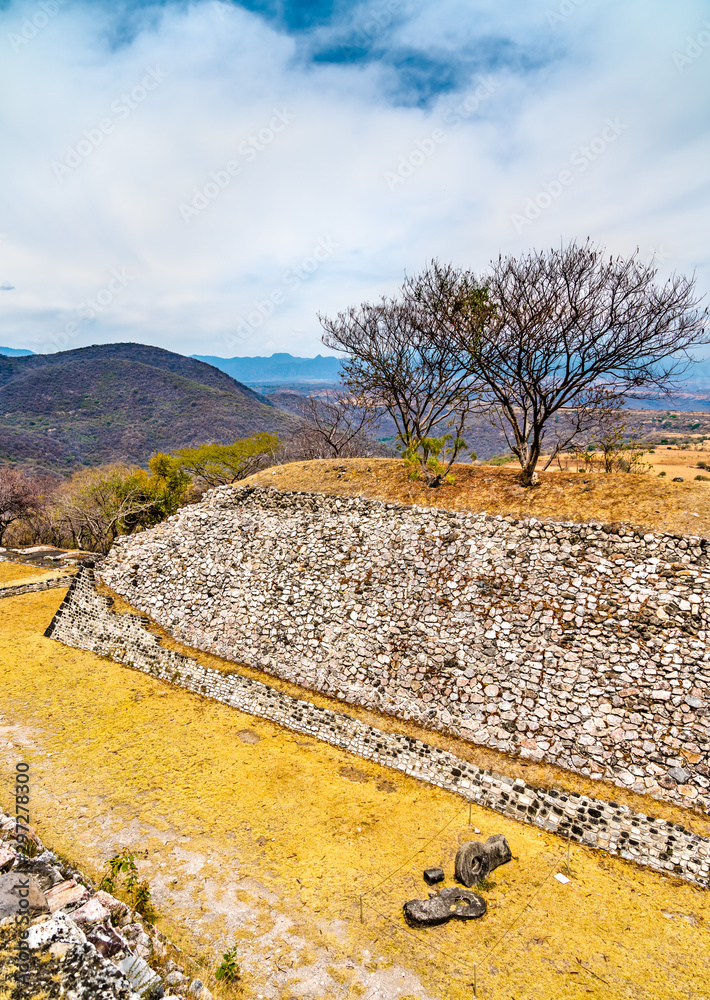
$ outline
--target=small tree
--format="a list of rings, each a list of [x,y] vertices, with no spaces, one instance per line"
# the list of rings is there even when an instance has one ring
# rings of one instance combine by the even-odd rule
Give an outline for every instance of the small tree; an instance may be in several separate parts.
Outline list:
[[[100,468],[80,470],[57,493],[57,508],[68,533],[79,548],[107,552],[118,535],[132,533],[159,523],[176,511],[190,483],[189,477],[182,474],[167,480],[159,471],[161,456],[154,456],[153,463],[158,471],[151,476],[143,469],[117,464]]]
[[[338,314],[334,319],[321,316],[324,345],[347,354],[343,377],[347,389],[374,410],[385,409],[394,420],[403,457],[412,467],[415,476],[421,476],[434,488],[446,478],[455,459],[466,446],[463,433],[476,388],[469,369],[463,366],[447,339],[453,325],[474,346],[487,312],[486,294],[473,279],[433,261],[419,276],[405,280],[398,299],[384,297],[377,303],[364,303]]]
[[[259,433],[250,437],[239,440],[230,445],[208,444],[196,447],[177,450],[174,457],[181,469],[197,477],[207,488],[233,483],[246,477],[273,463],[280,444],[278,436],[268,433]]]
[[[510,447],[521,464],[523,485],[531,485],[543,447],[549,453],[546,469],[560,451],[593,427],[600,413],[629,393],[639,398],[648,390],[668,392],[692,359],[691,349],[707,342],[707,310],[700,312],[693,279],[674,275],[663,284],[656,283],[657,267],[641,262],[638,251],[627,258],[607,256],[589,241],[580,246],[573,242],[563,249],[498,258],[486,279],[491,308],[483,337],[472,339],[467,328],[454,329],[454,340],[459,350],[459,361],[476,381],[491,420],[503,429]],[[564,411],[572,420],[558,421],[555,433],[555,416]]]
[[[641,439],[639,427],[631,426],[620,411],[621,406],[604,411],[600,411],[598,423],[584,438],[578,440],[575,452],[575,459],[578,469],[597,469],[608,474],[620,472],[629,473],[647,473],[652,466],[643,460],[647,450]]]
[[[42,491],[39,482],[20,470],[13,469],[9,466],[1,466],[0,471],[0,545],[5,534],[11,524],[32,514],[38,513],[43,505]]]

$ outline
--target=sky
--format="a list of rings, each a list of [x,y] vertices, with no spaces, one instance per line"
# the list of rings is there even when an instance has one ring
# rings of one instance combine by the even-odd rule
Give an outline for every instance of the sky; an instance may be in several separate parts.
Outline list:
[[[696,272],[699,293],[710,293],[710,2],[706,0],[549,0],[395,0],[227,3],[214,0],[149,2],[60,0],[0,1],[0,345],[46,352],[119,341],[144,342],[186,354],[237,356],[325,353],[318,317],[392,292],[433,257],[483,273],[491,259],[591,237],[612,253],[655,258],[661,275]]]

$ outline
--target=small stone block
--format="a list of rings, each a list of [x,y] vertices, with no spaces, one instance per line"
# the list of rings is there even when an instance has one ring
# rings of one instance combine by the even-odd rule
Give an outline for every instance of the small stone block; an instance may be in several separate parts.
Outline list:
[[[445,876],[443,869],[436,867],[425,869],[423,875],[425,881],[429,886],[440,882],[444,880]]]

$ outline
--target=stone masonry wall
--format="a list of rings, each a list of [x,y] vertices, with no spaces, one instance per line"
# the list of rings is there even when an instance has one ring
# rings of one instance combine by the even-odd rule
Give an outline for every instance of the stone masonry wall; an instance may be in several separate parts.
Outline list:
[[[707,809],[710,805],[710,667],[707,643],[710,587],[709,543],[704,539],[647,533],[599,524],[554,524],[447,512],[367,500],[243,487],[220,487],[153,530],[117,541],[100,572],[108,585],[186,644],[269,672],[315,690],[452,733],[502,751],[549,762],[646,793]]]
[[[17,596],[28,593],[39,592],[50,589],[66,587],[70,581],[70,577],[67,575],[60,577],[35,583],[0,588],[0,599],[4,598]]]
[[[80,570],[45,634],[75,648],[90,650],[159,679],[221,702],[246,713],[266,719],[450,791],[479,804],[575,841],[613,853],[663,872],[673,873],[706,888],[710,881],[710,838],[696,835],[680,825],[630,810],[627,806],[590,797],[531,786],[521,780],[479,768],[449,752],[404,735],[384,732],[350,717],[292,697],[239,673],[224,673],[162,646],[158,638],[146,629],[147,617],[112,612],[113,599],[96,594],[93,570],[89,567]]]

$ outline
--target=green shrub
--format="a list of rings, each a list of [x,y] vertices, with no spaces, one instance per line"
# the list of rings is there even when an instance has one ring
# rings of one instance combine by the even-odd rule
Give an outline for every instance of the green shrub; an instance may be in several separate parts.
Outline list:
[[[237,959],[237,947],[236,945],[223,954],[223,959],[215,973],[215,979],[233,983],[238,982],[240,978],[240,971]]]
[[[146,880],[139,881],[137,868],[134,854],[126,848],[109,860],[104,864],[108,869],[100,883],[99,888],[112,894],[116,892],[119,882],[123,893],[134,910],[149,921],[154,920],[156,914],[151,901],[150,888]]]

